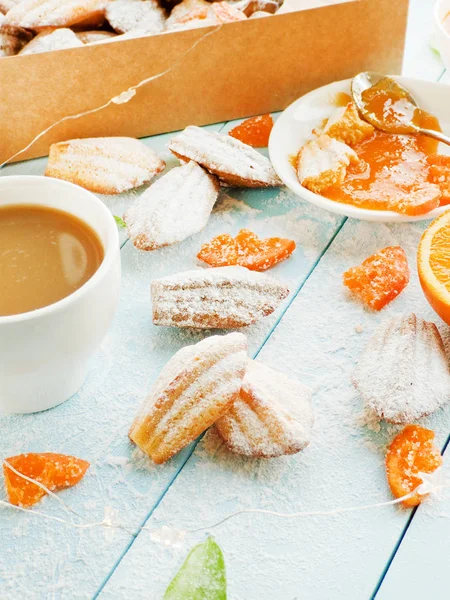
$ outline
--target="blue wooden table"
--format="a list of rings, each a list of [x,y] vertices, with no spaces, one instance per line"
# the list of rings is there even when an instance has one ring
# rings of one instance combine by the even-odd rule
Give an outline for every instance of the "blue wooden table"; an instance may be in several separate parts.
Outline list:
[[[383,463],[385,447],[397,429],[367,422],[361,400],[350,383],[350,374],[365,343],[382,318],[408,310],[436,322],[448,343],[448,330],[424,301],[414,268],[416,247],[425,224],[387,225],[353,221],[321,211],[283,190],[228,190],[223,194],[205,230],[181,244],[150,253],[139,252],[122,237],[123,278],[120,305],[113,325],[95,357],[86,383],[75,397],[56,409],[30,416],[0,416],[0,459],[27,451],[56,451],[87,458],[92,466],[82,483],[60,495],[81,517],[66,512],[54,498],[46,497],[35,510],[79,524],[101,522],[105,517],[125,528],[76,527],[0,506],[0,599],[65,599],[82,598],[159,600],[191,546],[205,538],[206,532],[188,535],[179,546],[164,546],[151,535],[165,525],[175,530],[197,529],[242,508],[261,508],[285,512],[325,510],[389,501]],[[149,287],[151,279],[195,267],[199,246],[220,232],[235,232],[247,226],[262,236],[275,235],[296,239],[298,251],[271,273],[288,284],[292,294],[274,315],[247,329],[250,352],[258,360],[295,377],[312,388],[316,420],[312,444],[299,455],[269,460],[250,460],[230,455],[211,432],[163,466],[154,466],[129,443],[126,433],[140,403],[165,362],[182,346],[199,341],[204,334],[157,327],[152,325]],[[213,531],[225,555],[230,600],[352,600],[405,598],[443,600],[449,597],[450,508],[445,490],[412,512],[391,506],[352,513],[284,520],[268,515],[243,514]],[[340,280],[343,271],[385,245],[401,244],[412,266],[412,280],[403,294],[380,314],[371,314],[347,298]],[[446,77],[441,63],[429,47],[433,1],[412,0],[405,69],[407,75],[436,80]],[[436,431],[437,443],[444,449],[450,431],[450,407],[423,421]],[[0,174],[44,174],[46,158],[6,167]],[[172,166],[177,162],[166,149],[169,134],[144,140]],[[104,199],[115,215],[122,215],[133,194]],[[226,132],[234,123],[213,125],[210,130]]]

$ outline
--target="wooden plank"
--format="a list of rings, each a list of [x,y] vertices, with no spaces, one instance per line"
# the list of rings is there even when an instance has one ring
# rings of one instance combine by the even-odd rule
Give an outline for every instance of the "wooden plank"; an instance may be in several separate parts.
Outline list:
[[[299,455],[266,461],[250,461],[229,455],[214,436],[208,436],[199,446],[148,522],[149,527],[157,529],[164,525],[182,530],[193,529],[215,522],[234,511],[246,508],[261,508],[287,512],[325,510],[391,500],[384,473],[384,448],[399,427],[383,426],[379,432],[363,425],[365,418],[362,403],[350,382],[350,375],[367,340],[381,321],[392,315],[407,311],[437,321],[422,295],[414,267],[417,244],[424,226],[417,224],[395,226],[347,221],[343,228],[260,353],[258,360],[298,378],[312,388],[316,420],[312,445]],[[235,600],[258,598],[262,600],[305,598],[359,600],[370,597],[409,518],[409,511],[390,506],[384,508],[333,516],[286,520],[264,515],[243,515],[213,531],[225,554],[229,585],[229,596]],[[189,547],[205,537],[204,533],[189,536],[181,549],[165,548],[151,540],[148,532],[141,532],[100,596],[104,600],[128,596],[136,598],[161,598],[168,582],[180,565]],[[341,273],[379,248],[399,243],[407,252],[412,272],[411,281],[404,293],[381,313],[370,313],[348,298],[342,285]],[[424,422],[436,430],[439,444],[446,439],[450,422],[450,407]]]
[[[273,275],[289,283],[293,293],[303,283],[343,220],[303,203],[285,190],[226,190],[206,229],[183,244],[152,253],[141,253],[128,243],[122,249],[123,280],[119,310],[115,321],[94,360],[87,382],[75,397],[60,407],[37,415],[0,417],[0,457],[30,451],[55,451],[73,454],[91,460],[92,468],[80,486],[59,495],[90,521],[102,521],[106,505],[117,511],[121,522],[127,524],[128,532],[112,532],[101,529],[75,529],[0,507],[0,548],[4,549],[0,563],[0,598],[5,599],[21,597],[32,598],[91,598],[126,551],[139,527],[162,497],[190,453],[189,448],[168,464],[156,469],[139,459],[127,439],[127,430],[146,392],[166,361],[181,347],[201,339],[202,334],[152,326],[149,285],[152,278],[196,267],[195,255],[202,243],[221,232],[235,232],[246,225],[261,235],[280,235],[293,237],[299,244],[298,250],[290,260],[273,270]],[[255,353],[269,335],[281,314],[281,310],[248,330],[251,352]],[[42,172],[43,163],[39,161],[6,168],[3,174]],[[53,499],[45,498],[38,508],[44,513],[70,518]],[[160,149],[168,138],[164,137],[146,140],[149,145]],[[120,212],[124,205],[112,202],[113,211]]]

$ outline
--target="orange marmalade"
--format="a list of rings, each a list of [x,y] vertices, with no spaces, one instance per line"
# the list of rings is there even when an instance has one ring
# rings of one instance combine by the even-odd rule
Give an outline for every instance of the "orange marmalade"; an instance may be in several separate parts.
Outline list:
[[[441,169],[439,177],[430,172],[436,162],[436,153],[438,142],[423,135],[390,133],[375,130],[370,137],[352,145],[359,159],[358,163],[349,165],[342,185],[328,188],[322,192],[323,196],[335,201],[373,210],[391,210],[412,216],[426,213],[440,205],[448,202],[448,195],[443,188],[444,182]],[[394,126],[403,118],[427,129],[441,130],[437,118],[418,108],[414,109],[396,90],[389,90],[371,88],[362,94],[368,108],[378,119]],[[450,177],[450,157],[438,157],[448,162],[446,173]],[[450,189],[450,181],[445,181],[445,185]]]

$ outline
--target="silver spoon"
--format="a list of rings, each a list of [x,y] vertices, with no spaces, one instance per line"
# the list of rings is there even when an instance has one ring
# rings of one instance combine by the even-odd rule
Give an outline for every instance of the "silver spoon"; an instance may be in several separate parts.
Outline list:
[[[412,119],[415,110],[418,106],[411,94],[393,79],[384,75],[372,72],[361,72],[352,79],[351,86],[351,95],[362,117],[376,128],[390,133],[409,134],[413,133],[420,134],[430,137],[446,144],[450,146],[450,137],[449,137],[438,131],[422,128],[415,124]],[[363,97],[363,92],[380,83],[381,81],[383,85],[381,89],[393,92],[404,100],[402,108],[404,114],[394,123],[387,123],[377,117],[374,113],[369,111]]]

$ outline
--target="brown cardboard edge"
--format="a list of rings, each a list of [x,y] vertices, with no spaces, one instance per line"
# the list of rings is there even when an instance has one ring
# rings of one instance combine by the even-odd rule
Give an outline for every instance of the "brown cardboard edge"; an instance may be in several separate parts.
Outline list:
[[[394,12],[390,0],[359,0],[353,2],[288,13],[226,25],[96,45],[45,54],[4,58],[0,62],[0,82],[17,79],[12,86],[1,86],[0,117],[3,133],[0,148],[1,162],[26,145],[37,133],[66,114],[74,114],[101,104],[148,76],[173,68],[168,74],[140,89],[129,104],[112,106],[97,114],[59,125],[18,160],[46,155],[50,144],[58,140],[103,135],[127,135],[138,137],[176,130],[193,123],[200,125],[283,109],[296,98],[309,90],[334,80],[349,77],[359,70],[371,69],[394,73],[401,70],[407,13],[408,0],[398,0]],[[178,63],[179,58],[194,44],[198,44]]]

